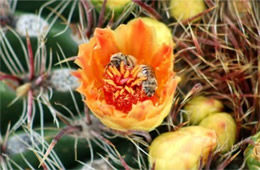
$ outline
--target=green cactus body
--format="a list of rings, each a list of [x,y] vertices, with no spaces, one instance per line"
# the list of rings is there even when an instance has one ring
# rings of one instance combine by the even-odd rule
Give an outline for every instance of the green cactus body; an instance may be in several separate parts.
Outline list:
[[[60,105],[66,106],[66,108],[76,115],[77,109],[75,106],[72,96],[72,94],[74,95],[76,104],[80,112],[83,110],[83,104],[82,99],[79,93],[75,92],[75,90],[79,84],[76,78],[70,74],[72,70],[64,68],[62,69],[53,69],[51,73],[43,84],[50,88],[54,90],[51,98],[49,102],[51,103],[53,108],[54,108],[62,114],[66,115],[70,114]],[[22,101],[25,96],[23,96],[16,101],[12,106],[8,106],[16,97],[16,93],[14,89],[10,88],[10,84],[4,82],[0,82],[0,90],[1,94],[0,97],[1,103],[0,101],[1,129],[1,133],[4,133],[6,129],[9,122],[14,125],[18,120],[22,114],[23,106],[23,101]],[[48,107],[43,104],[44,122],[48,122],[54,119]],[[36,112],[34,120],[35,125],[39,124],[41,120],[39,107],[36,105]],[[40,88],[35,90],[38,94]],[[42,95],[48,92],[44,91]]]
[[[110,154],[104,153],[104,158],[100,159],[100,158],[95,159],[90,165],[90,162],[86,162],[85,165],[80,164],[73,168],[73,169],[80,170],[85,170],[89,167],[91,167],[95,169],[105,170],[120,169],[124,169],[124,167],[122,164],[122,163],[119,158],[115,155],[111,156],[113,154]],[[134,145],[134,144],[129,141],[124,140],[120,140],[120,142],[115,146],[118,152],[122,158],[126,163],[129,168],[134,169],[140,169],[140,167],[138,165],[138,158],[132,155],[137,155],[137,149]],[[148,164],[148,161],[146,157],[145,158],[146,164]],[[141,155],[140,154],[139,152],[139,158]]]
[[[253,140],[255,144],[255,146],[254,146],[251,144],[249,144],[244,153],[244,157],[247,165],[250,170],[260,170],[260,132],[256,133],[253,137],[252,135],[251,140]]]
[[[22,40],[24,45],[26,42],[26,29],[27,31],[31,42],[34,55],[35,56],[37,51],[41,45],[41,42],[45,42],[47,63],[50,61],[50,52],[52,52],[52,63],[55,64],[60,61],[64,59],[63,57],[68,57],[77,56],[78,44],[73,38],[73,34],[70,28],[69,28],[64,32],[60,35],[57,34],[61,32],[66,28],[66,25],[62,23],[62,21],[58,19],[55,22],[51,27],[51,23],[54,18],[50,18],[48,21],[43,18],[39,17],[36,15],[29,13],[15,12],[15,25],[14,30]],[[16,36],[12,31],[9,30],[5,32],[2,38],[0,35],[1,42],[0,51],[2,51],[2,55],[7,56],[10,51],[4,49],[4,47],[7,47],[7,43],[9,43],[24,68],[27,68],[27,64],[25,59],[26,55],[24,54],[24,50],[19,40]],[[7,62],[1,59],[1,71],[6,73],[10,73],[10,70],[8,68],[7,63],[10,59],[7,58]],[[63,51],[61,53],[60,47]],[[46,32],[50,29],[48,33]]]
[[[140,169],[140,167],[138,165],[138,158],[132,155],[138,155],[140,159],[142,153],[137,154],[137,149],[134,144],[129,141],[123,140],[117,145],[116,146],[116,147],[121,156],[124,160],[128,166],[134,169]],[[109,159],[109,162],[117,169],[124,169],[124,166],[123,168],[122,163],[119,159],[115,160]],[[146,156],[145,159],[145,163],[148,164],[148,161]]]
[[[30,168],[24,160],[22,156],[23,155],[25,159],[29,162],[32,167],[38,167],[40,163],[37,157],[30,147],[32,142],[28,133],[22,132],[16,132],[14,136],[10,137],[8,141],[6,151],[10,159],[17,164],[23,169]],[[75,143],[77,136],[65,135],[59,140],[54,148],[54,150],[57,155],[59,159],[65,167],[69,168],[75,165],[75,155],[77,155],[77,160],[81,160],[87,159],[90,155],[90,150],[89,145],[86,139],[82,138],[77,139],[77,149],[75,154]],[[47,143],[50,143],[55,135],[61,130],[54,128],[51,130],[44,130],[44,138]],[[93,143],[91,145],[93,150],[96,152],[102,151],[99,147]],[[41,142],[37,141],[39,142],[35,142],[39,148],[40,151],[42,148]],[[16,149],[17,146],[20,149]],[[15,168],[14,164],[12,168]],[[48,160],[45,162],[48,163]]]
[[[72,9],[72,7],[74,3],[78,3],[80,1],[69,1],[71,2],[66,1],[48,0],[32,0],[28,1],[24,0],[18,0],[17,3],[16,10],[21,11],[33,13],[39,12],[40,8],[43,7],[44,4],[45,8],[42,12],[42,13],[47,15],[48,14],[51,12],[49,8],[55,8],[57,5],[62,4],[63,4],[61,8],[65,6],[66,6],[63,12],[61,12],[62,16],[66,17],[67,19],[70,14],[71,10],[72,10],[73,10],[73,14],[71,20],[74,22],[78,22],[79,20],[79,11],[77,7],[77,5]]]
[[[9,137],[7,142],[7,146],[4,152],[11,160],[23,168],[29,168],[28,166],[22,157],[22,155],[28,160],[32,167],[39,167],[40,162],[35,153],[38,153],[38,156],[42,159],[46,151],[49,146],[49,144],[53,144],[54,138],[57,134],[61,135],[60,132],[66,128],[77,127],[73,130],[69,130],[69,134],[65,134],[59,139],[55,138],[56,144],[53,149],[50,153],[45,160],[45,163],[49,165],[51,160],[57,163],[60,161],[62,163],[58,166],[63,166],[66,168],[70,168],[74,167],[78,162],[75,160],[86,161],[91,160],[92,155],[95,160],[99,154],[103,155],[107,154],[104,148],[108,147],[106,141],[104,141],[104,138],[100,138],[95,135],[91,135],[93,131],[97,134],[103,135],[107,132],[103,132],[100,128],[101,123],[98,119],[91,115],[90,116],[92,123],[88,125],[83,117],[76,117],[70,120],[71,127],[67,126],[63,124],[60,124],[61,129],[56,127],[52,124],[46,124],[43,131],[39,128],[35,128],[33,132],[23,131],[16,131],[13,135]],[[113,138],[108,140],[115,145],[120,141],[119,138]],[[44,143],[40,134],[43,132],[44,135],[45,147],[44,151],[42,143]],[[33,150],[38,151],[33,153]],[[55,154],[57,155],[55,160]]]
[[[4,82],[0,82],[0,114],[1,120],[0,118],[1,123],[0,130],[1,128],[1,133],[4,133],[6,129],[9,122],[14,123],[12,122],[16,122],[19,118],[19,115],[21,115],[23,104],[22,100],[17,100],[15,104],[10,106],[7,106],[15,99],[16,95],[15,90],[7,86]]]
[[[83,164],[80,164],[75,167],[72,168],[75,170],[86,170],[90,168],[88,167],[91,167],[98,170],[112,170],[111,166],[106,162],[108,161],[104,159],[106,158],[102,158],[100,159],[96,159],[91,162],[90,161]]]
[[[7,144],[6,148],[4,152],[7,156],[6,160],[10,160],[12,163],[13,161],[12,166],[14,168],[18,168],[15,164],[19,165],[20,168],[29,168],[29,166],[30,164],[33,167],[38,167],[39,163],[39,161],[37,157],[34,153],[34,152],[29,149],[31,147],[32,143],[29,133],[22,131],[18,131],[13,135],[8,138]],[[39,141],[34,141],[34,144],[42,149],[42,147]],[[45,132],[45,134],[46,136],[51,135],[55,135],[55,131],[52,132],[54,133],[49,132]],[[24,161],[26,160],[29,162],[29,165]],[[24,160],[23,157],[24,157],[26,159]],[[36,138],[33,139],[36,140]]]

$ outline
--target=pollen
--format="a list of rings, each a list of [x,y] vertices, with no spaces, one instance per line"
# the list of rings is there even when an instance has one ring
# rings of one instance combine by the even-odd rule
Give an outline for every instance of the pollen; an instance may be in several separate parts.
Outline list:
[[[120,65],[118,63],[118,67],[115,66],[108,63],[108,64],[104,72],[103,84],[102,88],[104,93],[104,98],[106,102],[106,103],[114,105],[116,109],[121,111],[125,113],[129,112],[132,108],[132,105],[145,100],[149,99],[150,98],[146,96],[142,90],[142,82],[147,79],[145,78],[147,77],[139,77],[137,76],[141,69],[139,65],[137,65],[133,67],[131,67],[127,65],[122,61],[121,60]]]

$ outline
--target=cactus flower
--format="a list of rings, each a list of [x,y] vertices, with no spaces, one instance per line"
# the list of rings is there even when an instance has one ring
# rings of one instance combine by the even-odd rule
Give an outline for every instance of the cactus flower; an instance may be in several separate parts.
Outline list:
[[[213,113],[219,112],[222,110],[223,106],[223,104],[219,101],[215,99],[209,98],[202,96],[197,96],[193,98],[185,105],[184,110],[186,114],[187,120],[191,123],[189,124],[195,125],[199,124],[201,120]]]
[[[185,127],[173,132],[168,132],[161,135],[156,138],[152,143],[149,149],[149,158],[150,166],[154,166],[156,170],[166,170],[170,169],[183,170],[198,169],[201,161],[204,166],[209,156],[209,153],[215,149],[217,143],[216,134],[213,130],[202,127],[196,126],[191,126],[189,127]]]
[[[122,131],[133,130],[140,130],[149,131],[160,125],[163,120],[168,114],[171,108],[173,96],[179,79],[173,71],[173,41],[169,44],[162,43],[158,39],[157,34],[157,30],[147,25],[140,19],[136,19],[125,25],[121,25],[114,31],[108,28],[104,29],[97,28],[93,36],[88,43],[79,46],[79,52],[75,63],[81,67],[74,75],[79,78],[81,84],[78,91],[85,96],[85,103],[91,110],[101,121],[102,123],[111,128]],[[153,73],[157,84],[154,95],[144,94],[143,81],[148,79],[148,77],[139,77],[140,69],[141,65],[149,66]],[[118,68],[111,63],[111,56],[117,54],[127,56],[132,61],[134,66],[130,67],[121,61]]]
[[[216,113],[214,114],[209,116],[202,120],[199,126],[203,126],[203,127],[212,129],[216,131],[217,137],[218,146],[220,151],[225,152],[230,150],[235,142],[236,138],[236,125],[235,121],[231,115],[227,113]]]

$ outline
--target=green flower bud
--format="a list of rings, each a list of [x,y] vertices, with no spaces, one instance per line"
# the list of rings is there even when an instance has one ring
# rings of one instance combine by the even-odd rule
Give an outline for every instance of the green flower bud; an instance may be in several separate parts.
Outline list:
[[[221,152],[225,152],[231,149],[236,139],[236,125],[235,121],[231,115],[223,112],[224,113],[216,113],[207,117],[200,122],[199,126],[204,126],[202,127],[209,128],[215,130],[215,131],[217,135],[217,140],[219,149]]]
[[[189,127],[185,127],[173,132],[168,132],[161,135],[156,138],[152,143],[149,149],[149,158],[150,166],[155,166],[155,169],[174,169],[178,170],[187,169],[198,169],[200,164],[200,160],[202,160],[203,165],[206,163],[208,156],[211,151],[215,149],[217,142],[216,144],[217,139],[216,134],[213,130],[202,127],[196,126],[191,126]]]
[[[259,170],[260,168],[260,132],[257,133],[252,137],[251,138],[252,141],[254,141],[254,145],[250,144],[249,144],[244,153],[244,157],[247,165],[249,169],[250,170]]]
[[[175,18],[177,20],[184,21],[190,18],[195,16],[200,13],[204,11],[206,8],[204,1],[205,0],[171,0],[170,3],[170,10],[171,16]],[[198,21],[201,19],[200,17],[193,21]]]
[[[220,101],[202,96],[198,96],[193,98],[185,105],[184,110],[186,113],[186,117],[190,124],[195,125],[199,124],[204,118],[214,113],[222,111],[223,105]]]
[[[121,15],[120,14],[126,6],[128,4],[132,1],[130,0],[107,0],[106,5],[106,9],[107,11],[111,11],[114,12],[115,16]],[[104,2],[104,0],[91,0],[92,3],[97,10],[100,11]]]

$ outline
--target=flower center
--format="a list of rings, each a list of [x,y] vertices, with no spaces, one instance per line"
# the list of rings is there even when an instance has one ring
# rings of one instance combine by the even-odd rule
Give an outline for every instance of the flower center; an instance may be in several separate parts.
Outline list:
[[[126,113],[130,111],[132,107],[132,104],[136,104],[141,101],[148,100],[146,99],[151,99],[154,95],[155,88],[157,87],[157,81],[155,86],[146,86],[145,83],[151,78],[141,74],[143,71],[143,65],[128,65],[127,62],[119,61],[119,65],[109,63],[105,69],[103,82],[104,84],[103,89],[105,101],[109,104],[114,105],[116,109]],[[157,80],[154,78],[155,82]]]

